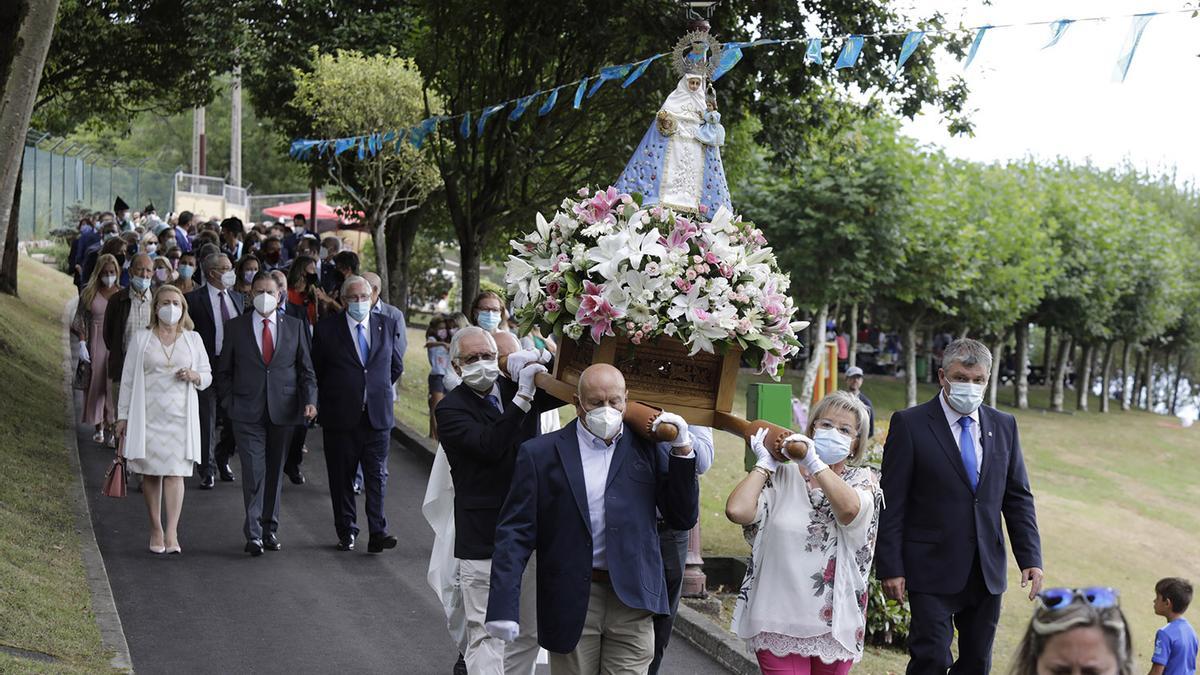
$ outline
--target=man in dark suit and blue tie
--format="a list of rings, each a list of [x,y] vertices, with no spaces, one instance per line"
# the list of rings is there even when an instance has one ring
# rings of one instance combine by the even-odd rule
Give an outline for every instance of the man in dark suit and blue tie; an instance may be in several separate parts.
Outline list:
[[[369,532],[368,552],[378,553],[396,546],[398,540],[388,532],[384,508],[384,494],[390,432],[394,425],[392,382],[401,376],[403,368],[403,341],[400,327],[391,317],[371,311],[372,290],[369,281],[359,276],[350,276],[343,284],[340,295],[347,309],[322,319],[313,330],[313,363],[317,378],[326,463],[339,550],[353,550],[358,532],[355,498],[352,483],[359,464],[363,467]]]
[[[488,633],[509,641],[519,632],[519,601],[522,573],[531,553],[537,552],[537,620],[539,643],[551,652],[550,665],[555,675],[647,671],[654,654],[653,616],[670,613],[655,510],[672,529],[688,530],[698,518],[698,484],[691,440],[684,426],[667,457],[661,455],[653,442],[636,436],[622,421],[627,395],[623,374],[611,365],[596,363],[581,373],[576,403],[577,418],[561,430],[527,441],[518,451],[512,482],[496,530],[487,618]]]
[[[893,414],[883,456],[881,482],[885,497],[876,550],[876,571],[888,596],[899,601],[908,593],[912,614],[908,646],[910,654],[908,674],[985,674],[990,671],[992,646],[1007,580],[1005,545],[1000,519],[1003,515],[1024,587],[1029,586],[1031,601],[1041,589],[1043,577],[1041,551],[1034,502],[1013,416],[981,404],[991,370],[992,356],[983,343],[962,338],[945,347],[939,378],[942,388],[933,401]],[[958,659],[952,662],[951,645],[956,627],[959,633]]]
[[[246,512],[244,531],[247,542],[244,550],[254,556],[262,555],[264,549],[278,551],[281,547],[277,536],[284,458],[295,427],[317,416],[317,388],[310,355],[310,336],[302,321],[276,312],[279,288],[270,272],[261,271],[253,278],[251,290],[254,311],[235,317],[225,324],[224,342],[214,379],[221,407],[228,411],[242,464],[244,501]]]

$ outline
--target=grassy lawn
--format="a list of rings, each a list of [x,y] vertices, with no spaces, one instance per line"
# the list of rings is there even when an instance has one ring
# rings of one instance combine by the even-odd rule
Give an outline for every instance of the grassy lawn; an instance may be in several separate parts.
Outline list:
[[[0,672],[105,672],[110,656],[104,652],[91,609],[69,488],[78,479],[72,472],[64,443],[64,407],[62,381],[61,315],[65,303],[75,292],[68,277],[22,256],[19,269],[21,298],[0,295],[0,394],[0,526],[3,553],[0,557],[0,645],[51,655],[59,661],[46,665],[0,654]]]

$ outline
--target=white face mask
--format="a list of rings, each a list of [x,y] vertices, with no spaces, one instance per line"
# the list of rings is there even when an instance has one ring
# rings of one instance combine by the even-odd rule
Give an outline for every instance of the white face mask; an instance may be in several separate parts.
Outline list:
[[[226,288],[232,288],[236,283],[237,277],[234,271],[230,270],[223,273],[220,278],[220,283]]]
[[[814,445],[819,459],[827,465],[834,465],[846,459],[851,451],[852,441],[847,437],[835,429],[817,429],[813,436]]]
[[[620,431],[623,420],[623,413],[615,408],[604,406],[587,412],[585,418],[585,427],[600,439],[610,441]]]
[[[266,316],[277,309],[277,299],[275,295],[271,293],[261,293],[253,299],[253,306],[261,315]]]
[[[169,326],[173,326],[179,321],[182,316],[182,307],[172,304],[164,304],[159,307],[157,311],[157,315],[161,323]]]
[[[947,398],[950,407],[962,415],[969,415],[979,408],[983,401],[985,385],[979,384],[959,382],[951,382]]]
[[[478,326],[489,332],[495,331],[500,322],[500,312],[493,310],[478,311],[477,318]]]
[[[113,275],[106,275],[101,277],[101,282],[104,287],[110,287],[117,282],[117,276]]]
[[[490,391],[499,375],[499,367],[497,361],[493,360],[482,360],[461,366],[462,381],[475,391],[482,392]]]

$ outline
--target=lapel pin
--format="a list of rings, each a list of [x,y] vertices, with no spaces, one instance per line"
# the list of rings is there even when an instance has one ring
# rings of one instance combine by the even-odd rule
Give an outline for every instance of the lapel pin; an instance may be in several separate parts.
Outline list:
[[[987,435],[988,437],[992,437],[993,435],[991,431],[988,431]]]

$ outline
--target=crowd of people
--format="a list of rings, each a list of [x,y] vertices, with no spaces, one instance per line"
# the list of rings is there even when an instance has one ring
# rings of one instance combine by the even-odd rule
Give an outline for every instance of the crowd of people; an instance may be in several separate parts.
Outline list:
[[[202,221],[185,212],[160,220],[150,205],[135,219],[119,200],[114,211],[83,219],[70,259],[81,292],[72,329],[92,376],[83,388],[81,420],[139,476],[149,518],[149,551],[179,555],[184,480],[196,476],[200,490],[239,480],[229,462],[239,456],[247,554],[281,550],[279,523],[282,478],[302,486],[305,439],[315,424],[322,431],[337,550],[354,551],[359,531],[356,494],[365,492],[369,553],[396,547],[384,510],[393,404],[407,346],[403,312],[379,300],[379,282],[336,237],[319,238],[298,214],[291,225],[263,222],[248,229],[238,218]],[[745,530],[751,556],[734,611],[732,631],[745,640],[764,673],[848,673],[863,656],[872,570],[890,598],[911,603],[908,673],[988,673],[1006,578],[1005,528],[1035,611],[1014,666],[1017,673],[1130,673],[1131,638],[1113,588],[1044,589],[1040,535],[1014,417],[981,404],[993,357],[983,344],[962,338],[944,346],[936,398],[892,416],[880,471],[862,463],[876,423],[860,369],[846,372],[849,391],[836,391],[814,405],[801,432],[769,443],[764,429],[749,440],[757,462],[726,499],[726,516]],[[456,672],[532,674],[540,647],[548,650],[553,673],[657,673],[662,666],[681,592],[689,534],[699,518],[699,478],[715,459],[712,432],[667,409],[656,416],[651,431],[666,423],[679,430],[671,442],[654,441],[625,422],[628,391],[620,370],[600,363],[583,370],[571,401],[554,397],[542,385],[557,351],[551,337],[515,334],[502,296],[484,291],[463,314],[433,317],[426,332],[430,433],[439,444],[424,503],[436,536],[429,575],[444,604],[449,632],[461,652]],[[1167,578],[1155,590],[1155,610],[1170,622],[1156,637],[1153,673],[1195,673],[1196,636],[1184,618],[1193,590],[1183,579]],[[560,427],[557,410],[573,405],[576,419]]]

